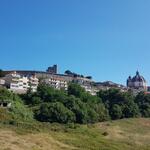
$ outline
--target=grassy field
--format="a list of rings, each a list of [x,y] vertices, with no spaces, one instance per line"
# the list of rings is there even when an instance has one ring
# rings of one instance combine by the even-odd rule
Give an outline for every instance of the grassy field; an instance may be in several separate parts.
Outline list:
[[[33,123],[27,124],[21,123],[17,124],[11,123],[13,125],[4,124],[0,123],[0,150],[150,150],[150,119],[138,118],[140,119],[126,119],[109,122],[100,123],[92,125],[74,125],[72,124],[68,125],[50,124],[42,123],[44,124],[37,123]]]

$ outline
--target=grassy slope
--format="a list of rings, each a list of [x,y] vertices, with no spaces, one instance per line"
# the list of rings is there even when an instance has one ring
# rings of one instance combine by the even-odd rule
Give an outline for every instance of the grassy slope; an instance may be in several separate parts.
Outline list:
[[[56,124],[31,124],[25,125],[21,124],[17,125],[6,125],[0,124],[0,150],[77,150],[134,150],[150,150],[150,119],[145,119],[139,118],[141,119],[125,119],[111,122],[107,122],[90,125],[78,125],[75,129],[67,127],[62,125]],[[105,135],[103,135],[104,133],[105,131]]]

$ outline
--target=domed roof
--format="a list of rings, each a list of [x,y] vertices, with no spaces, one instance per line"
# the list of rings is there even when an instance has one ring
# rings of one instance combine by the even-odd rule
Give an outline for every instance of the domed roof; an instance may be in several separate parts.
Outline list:
[[[142,82],[146,82],[145,78],[138,73],[140,72],[137,71],[135,76],[132,78],[132,82],[137,82],[135,81]]]
[[[128,81],[132,81],[132,79],[130,75],[127,80]]]

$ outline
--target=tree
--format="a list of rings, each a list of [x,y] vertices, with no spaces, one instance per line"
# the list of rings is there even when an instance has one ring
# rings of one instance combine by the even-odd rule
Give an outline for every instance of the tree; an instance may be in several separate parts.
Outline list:
[[[22,100],[18,95],[11,92],[4,88],[0,88],[0,100],[4,102],[7,101],[8,103],[8,100],[11,104],[11,106],[8,110],[12,117],[16,122],[16,120],[19,121],[32,121],[33,119],[33,113],[30,109],[25,106]]]
[[[65,73],[65,74],[72,75],[73,74],[70,70],[66,70]]]
[[[86,78],[91,80],[92,78],[92,76],[86,76]]]
[[[112,108],[110,113],[111,113],[112,120],[113,119],[120,119],[122,116],[122,110],[120,106],[116,104],[114,104]]]
[[[83,88],[79,85],[74,83],[70,83],[68,87],[68,95],[74,95],[76,97],[81,98],[85,92],[85,89]]]
[[[72,95],[68,97],[65,102],[64,105],[75,114],[76,118],[76,122],[78,123],[82,123],[83,124],[87,123],[88,116],[86,104],[80,100],[81,99],[75,97],[75,96]]]
[[[145,94],[142,92],[141,92],[136,96],[135,101],[137,104],[140,110],[140,112],[143,118],[144,117],[150,117],[150,95],[149,94]]]
[[[99,121],[99,116],[97,112],[93,109],[89,107],[87,107],[87,115],[88,115],[87,119],[87,123],[95,123]]]
[[[140,113],[139,114],[139,109],[137,105],[134,100],[135,98],[131,92],[124,92],[124,93],[117,89],[110,89],[106,91],[102,91],[98,92],[98,95],[102,100],[106,107],[107,109],[108,107],[109,113],[112,119],[119,119],[120,117],[125,118],[134,117],[138,117]]]
[[[36,114],[37,119],[41,121],[48,122],[55,122],[64,123],[75,122],[75,116],[73,112],[66,108],[63,104],[59,102],[54,102],[56,103],[47,103],[41,104],[38,114]]]
[[[0,77],[4,77],[5,75],[3,71],[3,70],[0,69]]]
[[[140,115],[140,111],[138,106],[134,101],[134,99],[133,99],[127,98],[129,99],[125,99],[124,102],[123,106],[122,107],[123,117],[128,118],[139,117]]]
[[[101,103],[98,103],[94,105],[94,109],[98,115],[98,121],[100,122],[105,121],[110,119],[109,113],[108,110],[103,103],[99,102]]]

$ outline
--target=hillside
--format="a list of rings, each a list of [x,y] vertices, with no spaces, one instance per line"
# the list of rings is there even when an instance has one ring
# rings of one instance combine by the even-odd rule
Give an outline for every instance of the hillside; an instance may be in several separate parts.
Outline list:
[[[138,118],[140,119],[125,119],[114,121],[99,123],[92,125],[76,125],[72,124],[68,125],[53,124],[45,123],[41,123],[15,124],[13,122],[10,124],[0,124],[0,150],[63,150],[61,149],[70,150],[150,150],[150,119]]]

